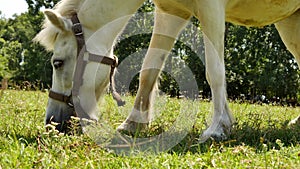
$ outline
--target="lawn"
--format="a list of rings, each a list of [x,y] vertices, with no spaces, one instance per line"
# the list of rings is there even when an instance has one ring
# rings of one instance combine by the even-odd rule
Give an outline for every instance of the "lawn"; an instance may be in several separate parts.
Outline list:
[[[191,122],[191,125],[187,125],[189,130],[179,143],[165,151],[156,153],[149,151],[135,151],[126,155],[107,149],[104,145],[105,140],[99,144],[95,139],[83,134],[74,134],[66,135],[58,133],[50,127],[46,130],[44,124],[44,115],[47,102],[47,93],[38,91],[22,91],[6,90],[0,92],[0,168],[120,168],[300,168],[300,126],[290,127],[286,124],[300,113],[300,108],[285,107],[242,103],[229,103],[237,122],[231,134],[227,140],[219,142],[213,140],[209,140],[203,143],[199,143],[199,137],[206,127],[206,120],[210,118],[211,102],[193,102],[184,99],[178,100],[160,96],[154,107],[155,112],[159,112],[147,132],[140,133],[139,137],[154,137],[159,134],[171,130],[174,123],[179,122],[185,124]],[[115,129],[131,110],[134,98],[129,96],[123,97],[127,102],[126,106],[119,108],[108,94],[99,108],[101,113],[100,121],[104,121],[111,129]],[[191,121],[184,121],[186,113],[189,117],[193,117]],[[103,139],[106,131],[97,131]]]

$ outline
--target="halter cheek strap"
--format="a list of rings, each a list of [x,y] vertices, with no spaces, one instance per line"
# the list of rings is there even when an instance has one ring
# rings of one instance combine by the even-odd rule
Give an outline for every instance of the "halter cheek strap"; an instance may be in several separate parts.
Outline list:
[[[55,92],[52,90],[50,90],[49,94],[49,98],[51,98],[58,101],[66,103],[69,107],[73,108],[74,107],[72,99],[72,95],[69,96],[65,95]]]
[[[89,118],[88,117],[80,105],[73,104],[73,97],[79,97],[79,90],[82,85],[83,81],[83,74],[88,61],[92,62],[96,62],[104,64],[109,65],[111,66],[110,79],[110,89],[112,93],[113,98],[117,101],[118,106],[123,106],[125,103],[121,98],[119,94],[116,91],[114,87],[114,81],[113,77],[115,69],[118,66],[117,59],[114,55],[114,58],[110,58],[106,56],[93,54],[88,52],[86,48],[82,26],[77,16],[77,14],[76,14],[71,18],[72,24],[73,22],[72,30],[76,38],[77,44],[77,60],[76,67],[73,80],[73,87],[71,95],[66,95],[55,92],[52,90],[50,90],[49,95],[49,97],[55,100],[60,101],[65,103],[72,108],[76,107],[76,110],[78,110],[81,112],[76,112],[82,115],[79,117],[87,118]],[[87,61],[83,59],[85,54],[89,54],[88,55]]]

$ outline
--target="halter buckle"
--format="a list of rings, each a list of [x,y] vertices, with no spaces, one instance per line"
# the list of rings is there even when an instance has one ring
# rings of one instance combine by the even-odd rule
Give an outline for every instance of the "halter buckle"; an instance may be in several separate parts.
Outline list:
[[[74,32],[75,36],[78,36],[83,35],[83,32],[81,23],[74,23],[72,26],[72,31]]]

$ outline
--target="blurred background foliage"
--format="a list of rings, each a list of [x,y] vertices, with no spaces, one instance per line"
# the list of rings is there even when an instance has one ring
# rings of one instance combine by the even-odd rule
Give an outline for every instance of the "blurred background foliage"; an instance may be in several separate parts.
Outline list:
[[[289,53],[281,40],[273,24],[262,28],[247,28],[226,23],[225,46],[225,57],[227,81],[228,96],[233,99],[244,97],[248,97],[253,98],[258,95],[264,95],[270,98],[275,97],[300,99],[300,72],[293,56]],[[51,8],[60,0],[26,0],[28,7],[28,11],[9,19],[5,18],[0,14],[0,79],[8,79],[10,88],[47,89],[51,87],[51,83],[52,69],[50,64],[51,52],[47,52],[42,46],[31,41],[36,34],[40,31],[44,17],[40,10],[44,8]],[[163,92],[175,97],[180,95],[187,91],[184,87],[179,89],[181,83],[178,80],[188,83],[196,78],[199,95],[204,98],[210,97],[210,89],[205,78],[204,48],[201,31],[201,25],[197,19],[192,18],[190,23],[184,31],[182,32],[168,58],[163,72],[160,79],[160,88]],[[121,66],[117,76],[117,86],[119,91],[126,92],[135,93],[138,86],[138,73],[141,67],[141,63],[151,37],[151,32],[153,25],[153,17],[154,5],[148,0],[142,6],[131,20],[118,40],[115,49],[115,54],[118,56],[120,64],[125,61],[131,58],[130,64],[125,67]],[[186,76],[190,71],[192,72],[192,76]],[[129,72],[134,72],[134,78]]]

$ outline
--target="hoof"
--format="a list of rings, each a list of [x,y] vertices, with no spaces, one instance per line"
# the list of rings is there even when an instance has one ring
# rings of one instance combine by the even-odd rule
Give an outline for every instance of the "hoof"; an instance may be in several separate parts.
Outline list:
[[[148,123],[138,123],[133,121],[127,120],[123,122],[117,129],[118,132],[123,133],[129,135],[134,135],[139,133],[143,130],[144,130],[148,127]]]
[[[211,139],[214,141],[219,142],[224,141],[228,139],[227,135],[223,133],[219,133],[217,134],[213,134],[210,136],[210,140]]]
[[[204,134],[199,138],[199,142],[202,143],[207,142],[205,141],[210,140],[218,142],[224,141],[228,139],[228,136],[224,133],[211,133],[209,134]]]
[[[226,127],[223,125],[219,125],[216,127],[210,126],[207,130],[206,129],[198,141],[202,143],[208,140],[209,139],[214,140],[212,141],[216,141],[218,142],[227,140],[229,135],[230,135],[231,131],[230,133],[231,127]]]

